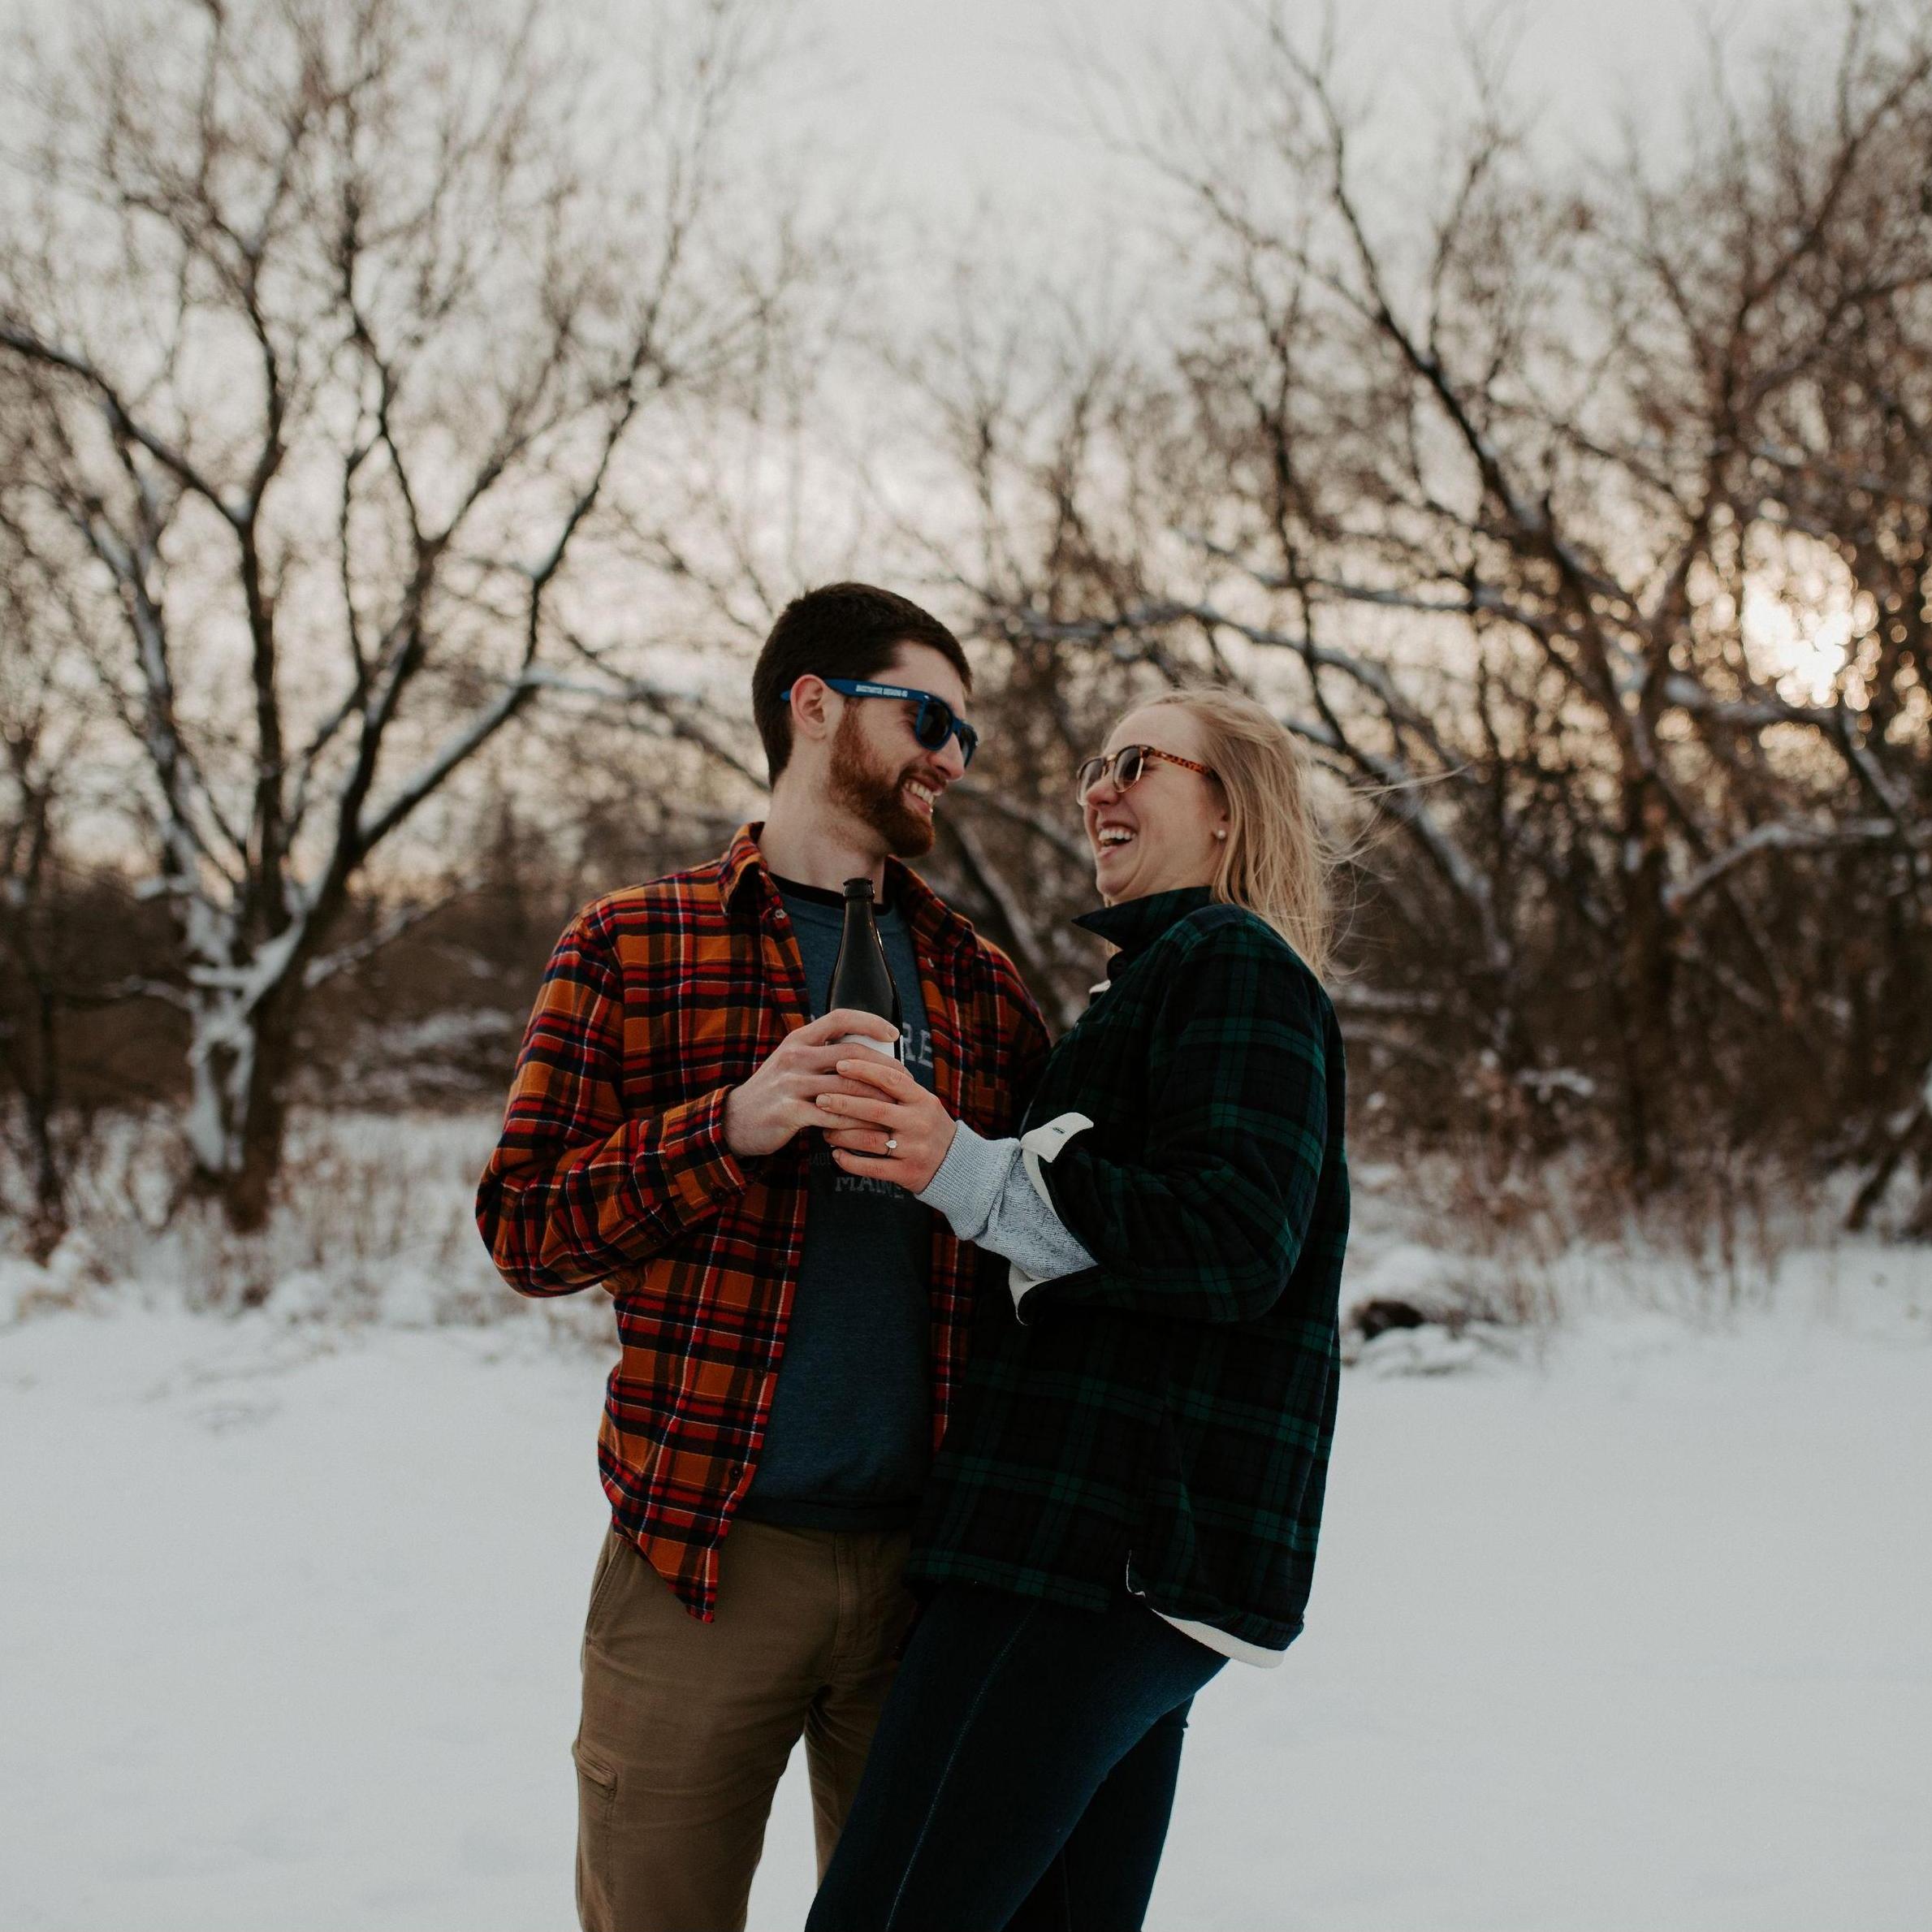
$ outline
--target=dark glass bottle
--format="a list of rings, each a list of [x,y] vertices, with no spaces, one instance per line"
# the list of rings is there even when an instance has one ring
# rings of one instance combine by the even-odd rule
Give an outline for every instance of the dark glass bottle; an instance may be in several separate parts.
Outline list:
[[[844,882],[844,928],[830,987],[828,1009],[849,1009],[875,1014],[890,1022],[895,1032],[893,1044],[856,1035],[845,1036],[898,1058],[901,1020],[901,1004],[875,922],[872,882],[859,877]]]

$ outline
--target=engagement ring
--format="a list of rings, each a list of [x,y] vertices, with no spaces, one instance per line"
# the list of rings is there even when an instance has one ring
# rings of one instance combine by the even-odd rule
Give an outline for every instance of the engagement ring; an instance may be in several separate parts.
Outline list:
[[[886,1142],[886,1149],[888,1153],[896,1152],[897,1145],[896,1136],[888,1135]]]

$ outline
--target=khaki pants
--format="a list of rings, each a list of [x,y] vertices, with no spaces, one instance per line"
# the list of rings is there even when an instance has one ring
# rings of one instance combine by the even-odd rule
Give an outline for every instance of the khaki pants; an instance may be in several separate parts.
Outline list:
[[[578,1777],[577,1904],[584,1932],[741,1932],[773,1794],[796,1741],[804,1735],[814,1808],[818,1868],[822,1878],[852,1802],[912,1606],[901,1581],[909,1540],[904,1532],[832,1532],[739,1522],[720,1549],[717,1615],[709,1625],[694,1619],[628,1538],[607,1532],[594,1580],[584,1641],[582,1721],[573,1752]]]

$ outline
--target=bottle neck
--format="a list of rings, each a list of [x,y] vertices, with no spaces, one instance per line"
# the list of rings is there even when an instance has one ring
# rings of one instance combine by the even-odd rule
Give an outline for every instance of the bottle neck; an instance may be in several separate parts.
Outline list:
[[[873,902],[869,897],[846,897],[844,901],[843,946],[847,947],[859,944],[882,951]]]

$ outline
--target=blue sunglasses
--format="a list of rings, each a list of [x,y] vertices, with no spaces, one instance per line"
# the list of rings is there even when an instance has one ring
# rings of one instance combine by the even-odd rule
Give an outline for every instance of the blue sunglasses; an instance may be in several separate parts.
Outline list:
[[[830,677],[821,680],[831,689],[849,698],[895,699],[915,702],[918,708],[912,723],[913,735],[922,747],[932,752],[942,749],[949,737],[957,737],[963,763],[970,767],[979,744],[979,734],[970,724],[954,713],[945,700],[929,692],[860,681]],[[780,694],[780,702],[789,703],[793,687],[789,687]]]

